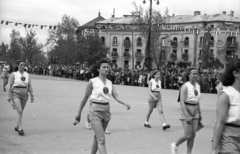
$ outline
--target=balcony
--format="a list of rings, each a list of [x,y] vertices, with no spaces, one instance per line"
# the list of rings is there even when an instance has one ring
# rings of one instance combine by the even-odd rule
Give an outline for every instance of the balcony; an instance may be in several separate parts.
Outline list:
[[[124,47],[125,47],[129,48],[131,43],[130,42],[129,40],[124,40]]]
[[[238,59],[238,55],[234,54],[230,55],[228,54],[226,55],[225,56],[225,60],[228,61],[235,59]]]
[[[135,52],[135,56],[137,60],[141,60],[143,58],[143,54],[140,52]]]
[[[175,53],[171,53],[170,57],[171,59],[171,60],[175,61],[177,58],[177,54]]]
[[[111,56],[113,57],[111,58],[117,58],[118,57],[118,53],[116,52],[112,52]]]
[[[238,42],[227,42],[226,45],[227,48],[237,48],[238,46]]]
[[[129,52],[124,52],[123,56],[124,56],[125,59],[129,59],[130,57],[130,56]]]
[[[118,46],[118,43],[114,41],[112,43],[113,46]]]
[[[122,66],[126,69],[130,68],[129,67],[129,65],[128,64],[124,64],[124,66]]]
[[[177,48],[178,44],[179,43],[173,41],[172,40],[171,45],[173,48]]]
[[[189,55],[187,54],[182,54],[182,59],[185,60],[189,60]]]

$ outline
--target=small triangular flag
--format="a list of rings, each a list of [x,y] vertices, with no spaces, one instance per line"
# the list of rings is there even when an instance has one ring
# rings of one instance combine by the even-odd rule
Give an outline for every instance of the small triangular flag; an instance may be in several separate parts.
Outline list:
[[[30,25],[29,23],[28,28],[31,28],[31,24]]]
[[[51,27],[53,26],[49,26],[49,29],[53,28]]]
[[[8,25],[9,21],[8,22],[7,20],[6,25]]]
[[[28,24],[24,24],[25,29],[27,25]]]
[[[18,26],[18,23],[15,23],[15,26]]]
[[[2,20],[1,23],[2,25],[4,22],[4,20]]]

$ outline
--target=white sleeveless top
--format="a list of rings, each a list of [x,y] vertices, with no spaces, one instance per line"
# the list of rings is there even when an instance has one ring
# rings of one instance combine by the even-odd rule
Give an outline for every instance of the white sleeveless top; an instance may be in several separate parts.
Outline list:
[[[199,84],[195,83],[195,88],[190,82],[186,82],[184,85],[187,87],[188,91],[187,96],[185,102],[189,103],[196,104],[199,102],[201,95],[200,91],[200,87]],[[198,94],[197,96],[195,95],[194,90],[197,90]]]
[[[226,120],[226,123],[231,123],[235,124],[240,125],[240,94],[236,89],[231,86],[229,86],[225,88],[221,91],[224,92],[228,95],[229,99],[230,103],[229,101],[230,104],[228,112],[228,116]]]
[[[155,79],[152,79],[150,80],[152,84],[151,90],[154,91],[160,91],[161,89],[161,82],[159,79],[157,83]],[[157,86],[158,84],[158,88]]]
[[[28,87],[29,79],[29,74],[28,73],[24,71],[23,75],[20,75],[22,74],[18,71],[16,72],[14,72],[14,82],[12,88],[16,86],[23,87]],[[25,77],[25,81],[23,81],[22,82],[21,77]]]
[[[92,102],[107,103],[111,101],[112,91],[112,82],[110,80],[106,79],[106,85],[101,81],[99,77],[96,77],[89,80],[92,82],[93,86],[92,93],[90,97],[90,99]],[[104,93],[103,88],[106,87],[107,87],[109,91],[107,94]]]

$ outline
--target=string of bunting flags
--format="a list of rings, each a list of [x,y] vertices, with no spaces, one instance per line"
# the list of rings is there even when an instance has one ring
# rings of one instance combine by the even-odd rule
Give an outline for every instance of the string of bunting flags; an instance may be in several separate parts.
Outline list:
[[[16,24],[14,25],[16,26],[20,25],[26,28],[31,28],[38,27],[39,25],[40,29],[43,29],[45,27],[49,27],[47,28],[55,30],[57,29],[57,26],[55,25],[45,25],[31,24],[22,23],[9,21],[1,20],[1,24],[4,24],[5,22],[6,25],[14,23],[12,24]]]

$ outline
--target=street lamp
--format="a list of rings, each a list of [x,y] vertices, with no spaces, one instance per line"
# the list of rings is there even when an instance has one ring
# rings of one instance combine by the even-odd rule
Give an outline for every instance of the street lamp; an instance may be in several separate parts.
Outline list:
[[[151,26],[152,12],[152,2],[153,0],[149,0],[150,2],[150,8],[149,13],[150,15],[148,23],[149,21],[148,25],[149,23],[149,31],[148,40],[147,47],[146,51],[147,49],[146,55],[147,55],[146,57],[148,61],[147,60],[148,66],[149,71],[151,68],[151,49],[150,51],[151,45]],[[156,4],[158,5],[160,4],[159,0],[157,0],[157,1]],[[147,3],[146,2],[146,0],[143,0],[143,4]],[[156,0],[154,0],[155,2]]]

